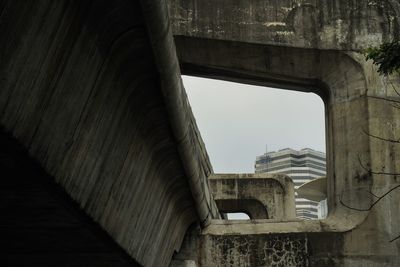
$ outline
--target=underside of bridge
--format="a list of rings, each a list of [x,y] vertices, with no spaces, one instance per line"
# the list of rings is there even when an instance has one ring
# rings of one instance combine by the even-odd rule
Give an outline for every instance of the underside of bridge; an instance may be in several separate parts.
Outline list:
[[[78,207],[60,186],[55,183],[53,177],[49,177],[34,159],[29,157],[26,150],[1,129],[0,136],[1,151],[0,156],[0,169],[1,173],[0,202],[1,219],[0,228],[0,258],[3,266],[140,266],[96,223]]]
[[[89,216],[115,240],[123,250],[140,264],[146,266],[167,266],[175,250],[179,248],[187,228],[194,222],[206,223],[211,217],[218,217],[218,211],[202,185],[212,170],[187,104],[184,91],[180,84],[175,84],[180,77],[175,51],[165,46],[167,36],[172,42],[172,35],[166,35],[161,27],[155,31],[150,24],[154,15],[164,28],[168,26],[162,21],[156,7],[136,1],[121,0],[113,1],[0,1],[1,60],[0,65],[1,87],[0,96],[1,124],[8,133],[14,136],[27,151],[79,206]],[[7,252],[29,258],[34,256],[30,249],[10,246]],[[4,203],[6,210],[14,210],[13,201]],[[35,246],[35,241],[22,242],[26,246]],[[47,238],[51,233],[44,232],[37,237]],[[12,226],[14,222],[8,221],[2,230]],[[61,263],[64,255],[59,254]]]
[[[386,100],[400,100],[392,86],[400,86],[399,76],[381,77],[371,63],[364,60],[361,49],[400,37],[400,3],[396,0],[375,1],[315,0],[256,1],[116,0],[65,0],[11,1],[1,0],[0,5],[0,58],[1,190],[0,255],[9,266],[33,265],[42,266],[295,266],[400,266],[400,240],[390,241],[400,234],[400,193],[393,192],[372,207],[373,195],[383,194],[400,183],[397,176],[384,173],[400,173],[400,147],[372,136],[392,139],[400,136],[398,124],[399,112]],[[329,214],[325,220],[297,221],[290,216],[293,207],[284,202],[293,197],[291,184],[263,177],[230,175],[215,177],[181,82],[181,73],[289,89],[315,92],[325,100],[327,121],[327,174]],[[242,197],[245,204],[257,203],[262,219],[240,222],[221,220],[221,213],[237,208]],[[257,194],[244,190],[246,185],[257,185]],[[222,187],[237,187],[232,195]]]

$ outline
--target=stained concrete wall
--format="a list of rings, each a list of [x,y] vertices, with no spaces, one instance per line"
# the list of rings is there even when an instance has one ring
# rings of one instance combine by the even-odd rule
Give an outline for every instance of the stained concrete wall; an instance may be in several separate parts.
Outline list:
[[[291,179],[285,175],[277,174],[214,174],[209,177],[210,188],[220,212],[246,212],[251,219],[265,219],[286,220],[295,218],[295,202],[294,185]]]
[[[304,235],[294,235],[289,234],[285,235],[268,235],[264,236],[244,235],[206,235],[202,243],[204,253],[201,258],[200,266],[230,267],[241,266],[245,267],[260,266],[309,266],[309,255],[307,239]]]
[[[199,237],[202,250],[202,257],[199,258],[199,266],[227,266],[231,267],[238,266],[250,267],[255,266],[340,266],[344,265],[345,261],[339,254],[337,248],[343,246],[343,241],[342,236],[331,233],[294,232],[289,229],[294,226],[294,222],[286,222],[291,226],[280,227],[279,231],[269,232],[265,223],[257,222],[248,222],[234,223],[226,221],[218,221],[204,231]],[[389,257],[381,260],[381,264],[390,264],[394,262]],[[359,265],[352,266],[364,266],[361,259]],[[248,229],[244,231],[236,231],[239,229]],[[254,229],[249,233],[250,228]],[[262,226],[266,226],[264,230]]]
[[[264,233],[289,233],[315,233],[323,239],[324,234],[332,234],[334,240],[342,240],[330,251],[316,252],[320,261],[345,266],[381,266],[385,264],[395,266],[399,264],[400,241],[388,242],[400,234],[398,230],[400,210],[397,204],[400,200],[400,194],[393,192],[368,211],[358,211],[354,209],[368,209],[374,199],[368,191],[381,195],[400,183],[396,176],[372,173],[399,173],[399,147],[368,135],[368,133],[386,138],[398,138],[398,110],[379,97],[399,101],[399,97],[391,86],[400,87],[400,76],[380,77],[371,62],[366,62],[364,57],[358,50],[400,36],[398,17],[400,10],[398,1],[337,1],[237,1],[212,4],[211,1],[172,1],[170,7],[182,71],[186,74],[315,93],[321,96],[325,103],[326,115],[328,190],[329,215],[327,219],[314,222],[266,223],[262,226]],[[227,232],[253,235],[260,232],[253,226],[244,227],[232,225],[227,228],[225,224],[217,227],[216,235]],[[263,9],[269,15],[271,10],[281,15],[271,16],[261,15]],[[317,247],[317,238],[310,242],[310,247]],[[292,32],[286,36],[287,27],[292,27]],[[294,21],[289,18],[294,11]]]
[[[192,222],[199,221],[205,226],[211,218],[218,218],[217,209],[208,190],[207,176],[213,171],[201,141],[182,86],[172,36],[169,30],[164,2],[119,0],[115,1],[53,1],[49,0],[31,1],[5,1],[0,1],[0,48],[1,52],[0,71],[0,123],[12,134],[79,205],[90,216],[131,256],[140,264],[146,266],[167,266],[173,254],[179,247],[187,229]]]
[[[178,51],[180,59],[178,63],[168,21],[167,8],[165,1],[148,1],[134,2],[126,0],[108,1],[0,1],[1,60],[0,65],[0,123],[16,137],[82,208],[112,236],[114,240],[143,266],[168,266],[174,250],[178,249],[188,225],[197,220],[205,228],[201,235],[237,234],[244,235],[264,234],[313,233],[318,237],[308,241],[309,246],[318,248],[325,234],[332,234],[335,240],[343,240],[332,250],[317,250],[319,259],[349,266],[399,265],[399,241],[389,243],[397,235],[400,215],[398,194],[391,194],[368,212],[357,212],[342,205],[339,196],[351,207],[368,207],[372,200],[366,189],[380,195],[399,183],[397,177],[376,175],[360,165],[359,158],[367,167],[388,172],[399,172],[398,147],[366,135],[365,131],[388,138],[399,136],[397,124],[398,111],[383,101],[372,97],[387,97],[398,100],[389,82],[400,85],[398,77],[383,78],[378,76],[375,68],[354,50],[399,36],[399,1],[288,1],[238,2],[192,1],[169,2]],[[229,226],[210,220],[218,217],[218,211],[210,193],[206,178],[212,171],[187,102],[180,78],[179,63],[185,73],[319,93],[326,103],[328,147],[328,189],[330,214],[326,220],[310,222],[267,223]],[[259,9],[277,14],[267,20]],[[187,17],[180,21],[181,12]]]
[[[279,0],[250,1],[234,0],[230,1],[196,0],[169,0],[172,24],[174,33],[178,35],[219,40],[225,40],[283,46],[308,48],[329,49],[356,50],[390,40],[399,36],[400,3],[395,0],[372,1],[362,0],[351,1],[343,0]]]
[[[348,266],[379,266],[383,264],[399,264],[399,243],[389,241],[398,235],[398,229],[400,211],[397,205],[400,195],[396,193],[391,195],[368,212],[361,212],[350,209],[341,204],[340,197],[351,208],[364,209],[370,207],[373,199],[367,191],[382,194],[400,183],[395,176],[372,175],[369,168],[375,171],[383,170],[389,173],[400,173],[398,159],[399,147],[372,137],[368,133],[388,138],[394,138],[400,134],[396,130],[398,110],[389,105],[387,101],[376,99],[381,97],[400,100],[390,85],[400,86],[399,76],[387,78],[379,77],[374,66],[369,62],[365,62],[363,55],[353,52],[327,51],[265,46],[250,44],[180,37],[176,40],[184,72],[189,74],[296,90],[315,92],[323,98],[326,110],[328,204],[329,215],[327,219],[321,221],[315,232],[338,232],[338,239],[343,240],[342,246],[335,247],[335,257],[328,253],[324,254],[326,260],[332,260]],[[377,242],[363,242],[366,235]],[[281,226],[270,226],[274,229]]]

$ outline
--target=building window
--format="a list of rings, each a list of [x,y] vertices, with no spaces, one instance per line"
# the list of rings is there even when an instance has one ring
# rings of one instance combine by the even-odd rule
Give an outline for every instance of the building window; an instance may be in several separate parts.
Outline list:
[[[308,148],[297,150],[287,148],[277,151],[266,152],[262,155],[256,157],[255,172],[258,173],[283,173],[291,177],[295,184],[296,204],[296,216],[300,219],[324,219],[327,215],[327,203],[326,198],[313,200],[305,198],[307,195],[302,196],[299,191],[300,188],[317,179],[326,179],[326,156],[324,152],[318,151]],[[292,162],[295,164],[282,164],[282,162]],[[261,164],[256,162],[263,162]]]

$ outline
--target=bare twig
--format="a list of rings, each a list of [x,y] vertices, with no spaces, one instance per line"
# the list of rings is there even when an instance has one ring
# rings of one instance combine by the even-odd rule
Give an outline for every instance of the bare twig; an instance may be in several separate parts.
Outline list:
[[[369,136],[380,140],[385,141],[392,143],[400,143],[400,138],[399,140],[389,139],[374,135],[369,133],[363,129],[362,130],[365,134]]]
[[[373,202],[372,203],[369,208],[361,209],[352,207],[344,203],[342,199],[343,193],[343,191],[339,199],[340,203],[344,206],[350,209],[358,211],[368,211],[370,210],[381,200],[393,191],[398,188],[400,188],[400,185],[398,185],[385,192],[383,195],[379,196],[378,196],[374,194],[370,191],[368,192],[378,198]]]
[[[381,175],[396,176],[400,175],[400,173],[381,172],[372,171],[371,169],[366,167],[367,166],[364,166],[361,160],[360,155],[358,155],[358,158],[360,166],[366,171],[370,174],[379,175]]]
[[[398,236],[390,240],[389,242],[392,242],[400,238],[400,235],[398,235]]]
[[[389,82],[392,88],[396,93],[399,97],[400,95],[400,94],[396,88],[395,87],[393,83],[389,80]]]
[[[378,196],[372,192],[368,190],[366,190],[368,193],[376,198],[379,198],[379,196]]]
[[[395,104],[390,104],[390,106],[394,107],[392,108],[400,109],[400,106],[394,105]]]
[[[342,198],[343,196],[343,191],[341,195],[340,194],[339,200],[340,204],[349,209],[362,212],[363,211],[368,211],[372,209],[371,205],[369,208],[365,209],[359,209],[354,207],[348,206],[350,205],[345,204]]]
[[[400,100],[396,100],[383,97],[371,96],[366,96],[372,98],[386,101],[398,104],[400,104]],[[388,81],[392,88],[398,96],[400,96],[400,92],[394,85],[391,81]],[[396,105],[389,104],[394,108],[399,109],[400,109],[400,106]],[[399,74],[400,76],[400,73]]]
[[[400,100],[396,100],[382,97],[372,96],[367,95],[367,97],[377,99],[386,101],[394,103],[400,104]]]

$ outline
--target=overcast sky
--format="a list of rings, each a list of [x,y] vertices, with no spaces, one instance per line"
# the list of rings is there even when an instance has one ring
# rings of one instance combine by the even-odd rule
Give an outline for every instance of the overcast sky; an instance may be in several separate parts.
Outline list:
[[[183,80],[195,118],[206,146],[215,173],[254,173],[254,163],[256,156],[261,155],[266,152],[266,145],[268,145],[268,151],[274,151],[288,147],[298,149],[308,147],[316,150],[325,152],[325,131],[324,104],[320,97],[314,94],[255,86],[202,78],[183,76]]]

